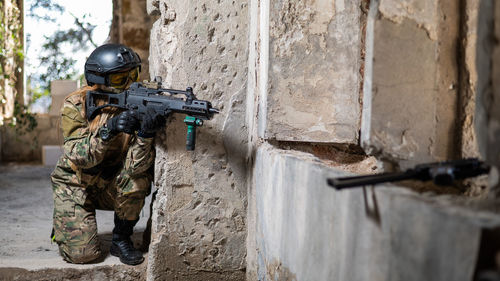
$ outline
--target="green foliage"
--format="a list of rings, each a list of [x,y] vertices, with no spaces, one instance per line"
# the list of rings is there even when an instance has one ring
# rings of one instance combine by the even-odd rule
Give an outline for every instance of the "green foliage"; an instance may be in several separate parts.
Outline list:
[[[38,124],[34,114],[29,113],[27,106],[19,104],[16,100],[14,110],[14,116],[9,124],[9,125],[15,129],[17,135],[21,136],[27,133],[31,132],[36,128]]]
[[[39,87],[32,87],[32,84],[30,80],[28,80],[27,87],[29,88],[26,90],[32,94],[32,99],[30,103],[30,104],[34,103],[32,102],[39,99],[42,97],[46,96],[50,96],[50,92],[48,89]]]
[[[47,93],[50,88],[50,82],[54,80],[63,79],[74,79],[78,77],[79,71],[75,68],[76,60],[69,56],[63,51],[69,47],[74,51],[83,50],[87,50],[91,47],[97,47],[92,38],[93,33],[96,26],[87,21],[87,16],[79,18],[74,15],[69,13],[74,19],[74,25],[66,29],[55,30],[51,36],[46,36],[42,51],[39,56],[40,64],[39,72],[28,75],[31,82],[40,86],[29,87],[32,89],[42,88],[40,92],[29,92],[34,101],[41,96],[37,93]],[[40,20],[54,22],[56,21],[56,16],[66,12],[64,8],[51,0],[29,0],[30,6],[28,16]]]
[[[8,73],[5,69],[6,61],[13,55],[17,61],[22,61],[24,58],[23,46],[20,35],[22,30],[22,26],[20,20],[21,15],[19,9],[13,7],[12,11],[12,15],[6,15],[3,5],[4,5],[3,0],[0,4],[0,79],[13,80],[14,73]],[[12,44],[7,44],[8,41],[12,42]],[[0,87],[1,90],[1,84]]]
[[[92,40],[92,35],[96,26],[91,24],[86,16],[79,18],[71,14],[74,18],[74,25],[66,28],[55,29],[53,35],[45,37],[44,49],[39,55],[40,64],[38,68],[38,73],[28,73],[26,88],[32,102],[42,97],[50,95],[50,81],[58,79],[68,79],[81,78],[81,74],[75,68],[76,60],[62,51],[69,46],[73,51],[84,50],[97,46]],[[20,20],[22,16],[19,9],[15,8],[6,15],[3,7],[5,2],[0,0],[0,107],[8,101],[5,95],[4,82],[7,81],[11,87],[15,87],[16,79],[21,72],[21,68],[14,69],[10,66],[12,59],[17,62],[21,62],[25,59],[22,41],[22,26]],[[64,7],[60,5],[54,0],[27,0],[25,4],[27,17],[35,18],[40,21],[57,22],[57,17],[66,12]],[[15,101],[14,115],[10,120],[6,120],[9,126],[14,127],[18,135],[23,135],[35,129],[37,125],[35,116],[29,112],[28,107]],[[27,34],[27,49],[30,42],[29,34]]]
[[[29,144],[33,150],[39,146],[38,140],[38,136],[35,134],[30,137],[28,141],[24,140],[20,137],[28,134],[34,131],[38,125],[38,123],[36,119],[36,115],[30,113],[27,106],[19,103],[15,101],[13,118],[10,119],[7,125],[13,129],[16,137],[16,140],[22,143]]]
[[[21,19],[22,15],[20,11],[17,7],[12,7],[9,14],[6,14],[3,6],[3,0],[0,4],[0,92],[1,105],[7,103],[4,86],[6,80],[11,88],[15,88],[15,82],[19,79],[22,72],[20,65],[24,59],[24,48],[22,42],[22,28]],[[14,110],[12,118],[6,120],[8,125],[14,128],[16,135],[21,136],[33,131],[37,126],[37,122],[34,115],[30,113],[25,105],[21,104],[15,98],[14,103]],[[31,144],[37,145],[36,136]],[[13,60],[18,67],[12,65]],[[22,95],[22,93],[17,93],[17,95]],[[10,67],[5,67],[10,64]]]
[[[22,60],[24,57],[22,39],[20,35],[22,31],[22,25],[20,21],[21,16],[20,10],[13,6],[12,15],[4,15],[3,2],[0,2],[1,15],[0,20],[7,16],[7,25],[2,21],[0,25],[0,42],[2,42],[2,46],[0,51],[0,55],[5,59],[5,55],[11,52],[15,55],[17,60]],[[6,39],[9,39],[13,41],[13,45],[14,49],[6,49],[5,43]],[[5,38],[5,36],[11,37],[10,38]]]

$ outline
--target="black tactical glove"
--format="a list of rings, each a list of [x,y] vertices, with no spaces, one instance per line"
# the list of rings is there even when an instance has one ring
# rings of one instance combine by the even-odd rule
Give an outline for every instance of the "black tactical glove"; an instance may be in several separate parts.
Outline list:
[[[143,117],[141,121],[140,129],[138,133],[138,136],[145,138],[149,138],[154,137],[154,136],[157,131],[161,129],[165,126],[166,118],[162,115],[157,113],[154,109],[148,108],[147,112],[146,113]]]
[[[123,132],[129,134],[134,134],[140,127],[140,123],[139,118],[137,112],[130,110],[123,112],[107,121],[107,127],[110,131],[111,134],[115,134],[119,132]]]

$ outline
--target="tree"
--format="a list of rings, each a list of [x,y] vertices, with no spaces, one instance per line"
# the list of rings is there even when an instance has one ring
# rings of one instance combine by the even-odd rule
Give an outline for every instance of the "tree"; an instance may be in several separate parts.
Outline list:
[[[21,67],[23,58],[22,25],[22,14],[19,6],[19,1],[10,0],[0,2],[0,125],[4,124],[5,121],[14,120],[15,110],[19,106],[16,103],[19,90],[16,85],[22,75]]]
[[[53,0],[28,0],[29,11],[26,16],[38,20],[36,21],[56,22],[57,17],[65,13],[71,15],[74,19],[74,24],[68,28],[62,29],[56,29],[53,34],[49,36],[45,36],[45,41],[42,46],[42,51],[39,55],[40,67],[37,68],[37,72],[28,74],[28,93],[32,98],[32,102],[43,96],[49,95],[50,81],[60,79],[73,79],[78,78],[79,72],[75,68],[76,60],[67,54],[67,48],[69,48],[74,52],[81,51],[85,51],[92,47],[98,47],[92,38],[96,25],[91,24],[88,20],[88,14],[80,18],[67,12],[65,8]],[[31,43],[28,39],[28,49]]]

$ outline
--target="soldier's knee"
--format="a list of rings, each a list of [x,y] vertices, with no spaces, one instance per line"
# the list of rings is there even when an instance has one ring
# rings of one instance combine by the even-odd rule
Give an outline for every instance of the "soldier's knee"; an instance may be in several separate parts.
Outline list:
[[[151,188],[151,177],[147,174],[143,174],[132,177],[130,175],[124,174],[121,175],[117,178],[116,183],[118,187],[118,192],[123,196],[134,197],[138,198],[142,197],[146,197],[150,192]]]
[[[90,263],[99,259],[102,253],[98,244],[93,244],[81,246],[73,246],[65,244],[61,244],[59,247],[59,251],[64,260],[71,263],[79,264]]]
[[[100,243],[97,234],[97,228],[95,220],[80,219],[85,214],[78,212],[74,217],[54,218],[54,240],[59,244],[59,251],[63,259],[71,263],[88,263],[97,259],[101,256]]]

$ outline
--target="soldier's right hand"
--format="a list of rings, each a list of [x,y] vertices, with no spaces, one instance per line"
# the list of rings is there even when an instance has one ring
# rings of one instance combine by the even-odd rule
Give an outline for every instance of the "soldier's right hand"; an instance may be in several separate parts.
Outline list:
[[[111,132],[115,133],[119,132],[123,132],[129,134],[134,134],[140,127],[140,120],[137,112],[132,110],[128,110],[123,112],[107,121],[107,126]]]

